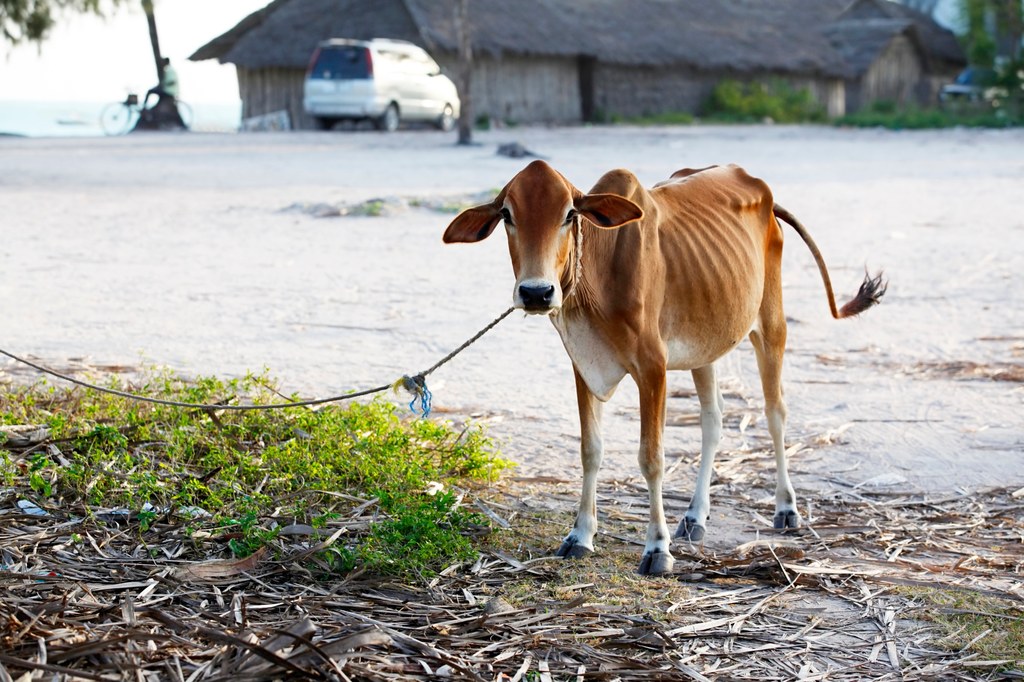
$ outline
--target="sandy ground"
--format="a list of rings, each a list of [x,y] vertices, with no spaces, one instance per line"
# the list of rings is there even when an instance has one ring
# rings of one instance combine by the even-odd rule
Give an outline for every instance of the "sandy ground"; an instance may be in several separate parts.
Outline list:
[[[440,236],[451,216],[416,208],[383,217],[319,218],[289,207],[384,197],[429,198],[467,194],[500,187],[526,163],[494,154],[497,144],[517,140],[545,157],[584,190],[606,170],[622,165],[651,185],[678,168],[733,162],[770,182],[776,197],[811,229],[830,266],[840,297],[852,295],[866,266],[885,269],[891,283],[884,305],[855,321],[832,321],[813,259],[791,232],[784,260],[785,300],[791,328],[785,380],[790,414],[789,443],[809,446],[792,457],[797,490],[886,485],[912,490],[951,491],[1024,483],[1024,305],[1023,131],[890,132],[781,127],[516,129],[478,134],[478,147],[457,148],[449,135],[429,131],[214,135],[148,135],[106,139],[0,139],[0,347],[64,367],[78,357],[97,365],[160,364],[193,374],[235,375],[268,367],[284,389],[318,397],[383,383],[427,367],[505,309],[511,300],[512,271],[501,232],[480,245],[442,246]],[[571,367],[549,322],[516,314],[431,378],[437,409],[455,419],[471,415],[485,423],[523,475],[577,479],[578,441]],[[728,410],[724,450],[739,453],[768,447],[753,354],[747,342],[720,362]],[[674,373],[670,380],[667,486],[689,495],[700,441],[690,374]],[[635,388],[628,378],[606,408],[606,480],[636,477],[635,446],[638,430]],[[25,376],[4,360],[0,370]]]

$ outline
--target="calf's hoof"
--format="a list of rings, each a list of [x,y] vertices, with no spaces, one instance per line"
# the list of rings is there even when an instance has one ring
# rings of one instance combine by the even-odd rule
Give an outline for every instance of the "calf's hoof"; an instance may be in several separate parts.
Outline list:
[[[798,528],[800,524],[800,515],[794,510],[780,510],[774,515],[773,522],[774,529],[783,529]]]
[[[664,552],[659,550],[655,550],[644,554],[637,572],[642,575],[658,575],[671,573],[674,563],[674,559],[670,553]]]
[[[675,534],[676,538],[684,539],[690,542],[699,542],[703,540],[705,533],[705,527],[699,523],[696,519],[689,517],[684,517],[680,523]]]
[[[564,541],[556,552],[556,556],[568,559],[576,559],[585,557],[593,553],[593,550],[581,544],[574,538],[569,537]]]

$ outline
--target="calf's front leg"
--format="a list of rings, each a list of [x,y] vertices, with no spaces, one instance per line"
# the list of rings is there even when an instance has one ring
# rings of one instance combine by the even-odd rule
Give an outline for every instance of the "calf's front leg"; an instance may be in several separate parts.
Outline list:
[[[662,490],[664,468],[663,437],[665,417],[666,383],[665,366],[662,362],[659,366],[649,368],[636,377],[640,395],[640,410],[641,428],[639,458],[640,467],[648,485],[650,514],[644,551],[638,571],[645,576],[672,572],[674,560],[670,552],[671,539],[664,513]]]
[[[601,435],[601,422],[603,405],[589,389],[580,375],[574,371],[581,430],[581,457],[583,472],[583,485],[577,517],[572,529],[556,552],[557,556],[568,558],[580,558],[594,551],[593,541],[597,531],[596,500],[597,477],[603,456],[603,443]]]

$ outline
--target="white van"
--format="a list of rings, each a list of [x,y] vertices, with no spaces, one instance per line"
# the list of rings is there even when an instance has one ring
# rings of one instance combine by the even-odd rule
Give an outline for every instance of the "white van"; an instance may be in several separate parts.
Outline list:
[[[378,129],[391,132],[397,129],[401,121],[427,121],[446,131],[451,130],[459,114],[460,103],[455,86],[450,79],[443,75],[437,63],[421,48],[406,41],[379,39],[364,41],[332,39],[320,43],[312,56],[304,83],[303,108],[322,129],[329,129],[342,120],[371,120]]]

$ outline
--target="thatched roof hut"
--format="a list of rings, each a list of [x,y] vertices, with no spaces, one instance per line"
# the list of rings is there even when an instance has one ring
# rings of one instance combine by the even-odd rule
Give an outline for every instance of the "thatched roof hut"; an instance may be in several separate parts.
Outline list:
[[[607,117],[697,110],[715,83],[725,77],[746,80],[782,78],[799,87],[808,87],[833,115],[880,97],[930,97],[929,75],[938,72],[937,81],[944,81],[965,62],[954,37],[927,16],[883,0],[552,0],[470,0],[470,20],[474,53],[474,109],[495,119],[522,122],[569,122]],[[193,54],[192,60],[214,59],[237,66],[245,116],[284,108],[302,125],[301,90],[304,71],[316,43],[329,37],[406,39],[427,49],[447,71],[455,68],[457,48],[453,0],[275,0]],[[876,83],[865,88],[864,78]]]
[[[855,0],[836,20],[826,25],[824,31],[829,41],[842,56],[850,71],[846,84],[846,102],[848,110],[856,110],[874,101],[885,100],[903,103],[915,101],[926,104],[935,102],[937,94],[942,85],[951,81],[966,64],[964,53],[954,34],[917,10],[885,0]]]

